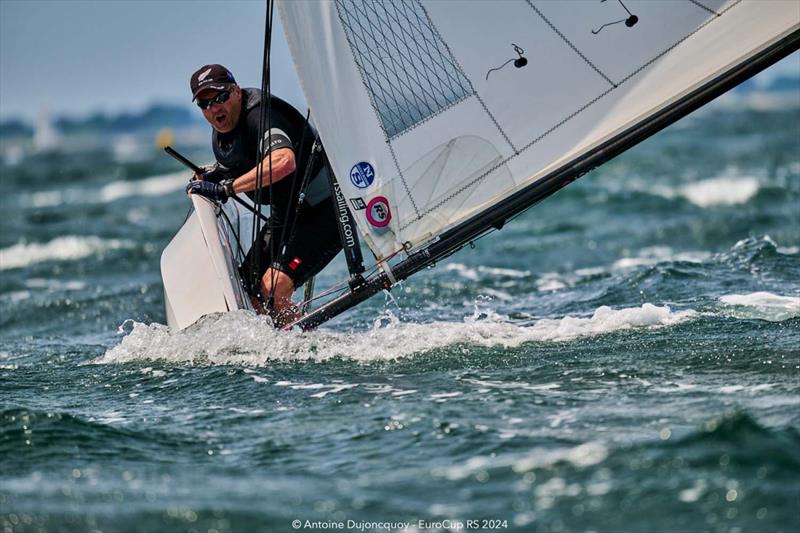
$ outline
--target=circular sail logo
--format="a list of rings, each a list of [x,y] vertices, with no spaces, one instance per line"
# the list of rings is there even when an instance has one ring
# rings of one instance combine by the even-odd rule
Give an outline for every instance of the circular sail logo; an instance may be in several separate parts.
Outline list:
[[[391,220],[391,213],[388,201],[385,197],[378,196],[369,201],[366,208],[366,217],[369,223],[373,226],[380,228],[387,226]]]
[[[350,172],[350,179],[354,186],[361,189],[369,187],[373,183],[375,176],[375,172],[373,167],[369,162],[362,161],[353,166]]]

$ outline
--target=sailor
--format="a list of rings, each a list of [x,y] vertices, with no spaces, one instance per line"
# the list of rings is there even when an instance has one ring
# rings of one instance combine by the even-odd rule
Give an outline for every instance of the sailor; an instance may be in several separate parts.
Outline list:
[[[192,97],[213,129],[212,144],[217,163],[205,173],[195,175],[186,189],[187,194],[198,194],[222,203],[235,194],[246,193],[252,199],[271,204],[270,222],[266,223],[241,267],[242,278],[258,311],[270,313],[279,328],[296,318],[297,312],[291,301],[294,290],[323,269],[342,248],[336,221],[336,212],[328,180],[328,166],[323,152],[311,157],[316,134],[305,118],[288,103],[270,94],[267,102],[260,90],[240,87],[229,70],[218,63],[200,67],[190,78]],[[263,105],[268,105],[270,128],[263,133],[264,149],[260,151],[259,134]],[[302,202],[298,204],[301,186],[309,161],[313,165]],[[259,166],[259,153],[265,153]]]

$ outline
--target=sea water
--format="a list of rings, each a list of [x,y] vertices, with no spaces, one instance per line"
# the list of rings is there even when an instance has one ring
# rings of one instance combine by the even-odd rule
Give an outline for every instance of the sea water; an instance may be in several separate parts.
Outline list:
[[[0,525],[3,531],[441,531],[797,531],[800,483],[800,110],[716,107],[684,120],[585,177],[468,248],[311,333],[276,332],[265,318],[245,312],[209,316],[181,333],[167,330],[159,269],[159,254],[180,226],[190,205],[182,190],[189,175],[158,152],[136,162],[118,163],[109,154],[41,154],[2,168],[0,255]],[[317,282],[323,288],[346,275],[341,257]]]

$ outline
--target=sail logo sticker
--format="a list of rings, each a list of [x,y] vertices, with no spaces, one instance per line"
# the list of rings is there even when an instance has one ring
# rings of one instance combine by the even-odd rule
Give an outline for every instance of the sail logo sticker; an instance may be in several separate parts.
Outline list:
[[[210,68],[199,74],[197,78],[200,83],[202,81],[211,73],[212,69],[212,68]]]
[[[367,188],[373,183],[375,176],[375,172],[373,167],[369,162],[362,161],[353,166],[350,172],[350,177],[352,184],[358,188]]]
[[[384,196],[378,196],[369,201],[366,207],[366,217],[369,223],[373,226],[380,228],[387,226],[391,220],[391,213],[388,201]]]
[[[350,201],[355,211],[356,210],[362,210],[366,209],[367,206],[363,199],[359,197],[355,197],[357,198],[351,198]]]

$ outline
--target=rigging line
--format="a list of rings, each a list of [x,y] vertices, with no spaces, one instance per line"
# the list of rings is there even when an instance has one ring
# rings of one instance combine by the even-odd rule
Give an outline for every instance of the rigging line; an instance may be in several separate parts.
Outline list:
[[[708,7],[696,0],[689,0],[690,2],[699,7],[710,13],[711,13],[718,17],[722,14]]]
[[[266,96],[267,100],[265,108],[266,128],[265,132],[261,137],[261,145],[263,153],[261,159],[261,165],[269,150],[269,143],[268,138],[271,133],[272,119],[271,78],[271,43],[274,8],[274,0],[269,0],[268,5],[267,39],[266,66],[262,83],[262,99]],[[268,196],[270,208],[270,220],[274,218],[274,203],[273,184],[274,180],[273,173],[273,163],[271,154],[268,160],[268,170],[269,174],[268,183]],[[271,286],[269,295],[267,298],[267,308],[272,307],[276,288],[276,282],[278,275],[278,271],[269,264]],[[275,243],[270,232],[270,259],[274,265],[275,251]],[[269,225],[274,228],[274,220]],[[263,142],[266,135],[267,143]]]
[[[349,281],[345,280],[333,286],[319,294],[301,303],[300,305],[306,304],[324,297],[335,292],[342,292],[349,288],[352,293],[352,289],[349,285]],[[380,270],[380,263],[387,262],[389,261],[405,250],[405,248],[400,248],[390,254],[380,261],[375,263],[366,269],[363,275],[366,281]]]
[[[307,301],[314,297],[313,296],[315,281],[315,277],[312,276],[305,284],[304,293],[304,300]],[[304,304],[298,307],[298,308],[301,315],[305,314],[308,310],[308,304]]]
[[[616,87],[617,85],[597,67],[559,30],[552,23],[532,2],[531,0],[526,0],[528,4],[551,29],[578,55],[598,74],[612,86]]]
[[[349,282],[345,280],[333,286],[319,294],[305,300],[298,305],[298,307],[309,304],[314,301],[336,292],[343,292],[349,288]],[[377,262],[370,266],[363,275],[366,281],[367,280],[378,272],[381,262],[386,262],[392,259],[405,249],[402,248],[390,254],[380,262]]]
[[[309,156],[305,161],[305,165],[299,191],[297,191],[297,179],[299,168],[295,169],[291,187],[291,191],[287,200],[286,211],[281,232],[280,244],[281,248],[281,253],[277,263],[281,264],[285,257],[288,244],[294,240],[295,235],[296,225],[310,179],[310,175],[313,170],[313,164],[315,161],[317,136],[312,144],[311,150]],[[306,131],[309,124],[310,112],[309,108],[305,121],[300,141],[296,159],[299,162],[304,150]],[[297,205],[292,209],[296,190],[298,194],[297,199]],[[287,229],[290,231],[287,239]]]
[[[266,5],[265,20],[264,49],[263,47],[262,63],[261,101],[259,105],[259,122],[256,169],[256,187],[254,193],[254,208],[260,213],[262,204],[263,168],[263,137],[265,129],[265,87],[268,81],[269,57],[270,40],[271,36],[270,20],[271,0],[268,0]],[[261,223],[260,219],[252,226],[251,248],[253,252],[250,258],[250,276],[255,278],[248,281],[248,285],[256,287],[256,296],[260,296],[260,255],[257,241],[261,233]],[[271,226],[272,222],[268,219],[267,226]],[[270,211],[270,219],[272,214]]]
[[[194,207],[192,203],[190,201],[190,205],[188,210],[181,225],[185,224],[189,217],[192,213],[194,209]]]
[[[271,42],[273,2],[268,0],[266,7],[265,22],[264,49],[262,60],[261,100],[259,106],[259,128],[257,146],[256,179],[255,203],[259,211],[263,204],[264,192],[264,174],[265,170],[264,159],[266,152],[264,138],[270,130],[271,121],[269,103]],[[261,284],[261,260],[260,245],[257,240],[261,234],[261,225],[254,226],[253,251],[251,258],[251,274],[254,278],[252,281],[256,288],[255,292],[257,297],[264,299],[265,295],[261,294],[260,288]],[[265,226],[270,238],[274,224],[272,213],[272,191],[271,187],[266,191],[270,208],[270,217],[267,221]],[[272,238],[269,243],[272,252]]]
[[[224,208],[220,207],[220,213],[226,222],[231,231],[232,236],[233,235],[236,242],[238,251],[241,255],[242,259],[245,256],[244,251],[239,238],[239,232],[237,228],[235,228],[232,222],[225,211]],[[238,215],[238,208],[237,210],[237,217]]]

